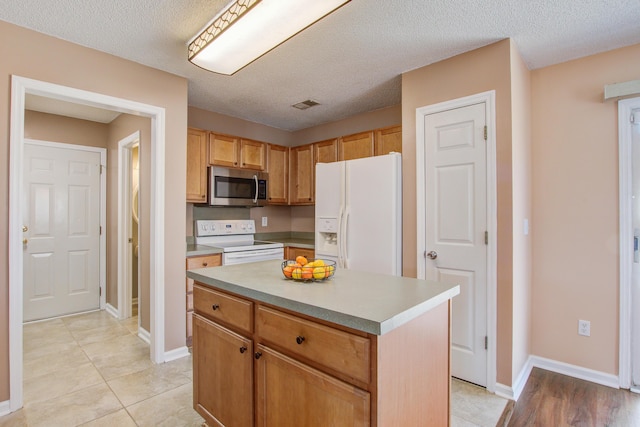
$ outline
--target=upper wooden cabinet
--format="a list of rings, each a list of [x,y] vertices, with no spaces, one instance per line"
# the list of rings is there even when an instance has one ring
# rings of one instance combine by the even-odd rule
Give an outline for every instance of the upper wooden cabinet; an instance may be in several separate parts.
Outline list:
[[[327,163],[334,162],[338,160],[338,139],[333,139],[317,142],[313,144],[314,152],[314,165],[317,163]]]
[[[266,166],[266,144],[262,142],[245,139],[240,139],[240,163],[241,168],[257,170],[264,170]]]
[[[374,155],[374,131],[368,131],[341,137],[339,140],[339,160],[350,160],[359,158],[370,157]]]
[[[288,204],[289,172],[289,148],[272,144],[268,144],[268,171],[269,175],[268,186],[268,204]]]
[[[394,126],[392,127],[382,128],[375,131],[375,156],[388,154],[391,152],[395,152],[402,153],[402,126]]]
[[[194,203],[204,203],[207,199],[207,161],[206,157],[207,149],[207,136],[208,132],[200,129],[189,128],[187,142],[187,159],[186,182],[186,201]]]
[[[211,165],[235,168],[243,168],[257,170],[264,170],[266,165],[266,152],[265,143],[211,132],[209,135],[209,149],[208,164]]]
[[[290,177],[290,195],[289,200],[291,205],[306,205],[314,203],[314,167],[313,144],[308,144],[303,146],[294,147],[290,149],[290,161],[289,165]]]
[[[212,165],[228,167],[239,167],[239,138],[226,135],[218,134],[211,132],[209,135],[209,149],[208,164]]]

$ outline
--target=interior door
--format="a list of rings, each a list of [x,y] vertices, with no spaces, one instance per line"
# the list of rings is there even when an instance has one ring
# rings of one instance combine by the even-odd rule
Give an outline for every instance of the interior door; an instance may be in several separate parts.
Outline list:
[[[100,254],[100,153],[71,148],[25,143],[24,148],[23,205],[24,218],[23,265],[24,321],[36,320],[96,309],[100,306],[99,260]]]
[[[487,384],[487,352],[485,345],[487,330],[487,247],[485,241],[487,225],[486,141],[484,136],[486,121],[485,102],[425,116],[425,181],[426,241],[425,266],[426,278],[460,284],[461,292],[452,300],[452,375],[483,386]]]
[[[634,261],[632,266],[631,311],[631,371],[632,377],[631,386],[635,389],[640,388],[640,124],[640,110],[633,110],[634,123],[630,124],[632,131],[632,150],[633,158],[632,173],[633,209],[634,249]]]

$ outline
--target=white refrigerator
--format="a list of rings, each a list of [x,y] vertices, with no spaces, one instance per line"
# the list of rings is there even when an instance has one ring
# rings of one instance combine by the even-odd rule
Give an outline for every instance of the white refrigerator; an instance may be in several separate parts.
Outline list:
[[[402,184],[401,155],[396,152],[386,155],[329,163],[317,163],[316,168],[315,243],[315,257],[337,261],[338,268],[345,268],[401,276],[402,272]]]

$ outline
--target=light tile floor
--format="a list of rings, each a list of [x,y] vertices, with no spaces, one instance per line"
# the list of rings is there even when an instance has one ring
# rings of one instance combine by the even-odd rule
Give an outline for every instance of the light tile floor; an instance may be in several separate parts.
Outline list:
[[[79,426],[172,426],[201,426],[204,420],[192,409],[192,361],[191,356],[156,366],[150,362],[148,345],[137,336],[137,316],[121,322],[103,311],[84,314],[24,325],[24,407],[18,411],[0,418],[0,427]],[[454,379],[452,387],[452,427],[495,426],[507,402],[479,387]]]

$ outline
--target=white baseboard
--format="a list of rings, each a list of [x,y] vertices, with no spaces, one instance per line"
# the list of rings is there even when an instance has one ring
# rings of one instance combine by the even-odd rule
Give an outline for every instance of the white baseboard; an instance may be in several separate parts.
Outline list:
[[[530,355],[523,367],[513,383],[511,387],[503,384],[496,383],[496,387],[495,394],[502,397],[512,400],[517,401],[524,388],[532,370],[533,366],[532,362],[532,358]]]
[[[184,346],[173,350],[168,351],[164,353],[164,362],[168,362],[189,356],[190,354],[188,347]]]
[[[7,400],[7,401],[0,402],[0,416],[3,416],[8,414],[11,412],[10,407],[10,401]]]
[[[138,337],[140,338],[148,344],[150,345],[151,343],[150,338],[151,338],[150,334],[151,333],[140,326],[138,329]]]
[[[618,389],[620,388],[620,382],[618,376],[601,372],[586,368],[536,356],[530,356],[532,366],[576,378]]]
[[[512,388],[506,385],[498,383],[496,383],[494,392],[497,396],[502,397],[509,400],[518,400],[514,398],[514,393]]]
[[[111,304],[107,303],[105,307],[105,311],[117,319],[121,318],[120,317],[119,311],[114,307]]]

